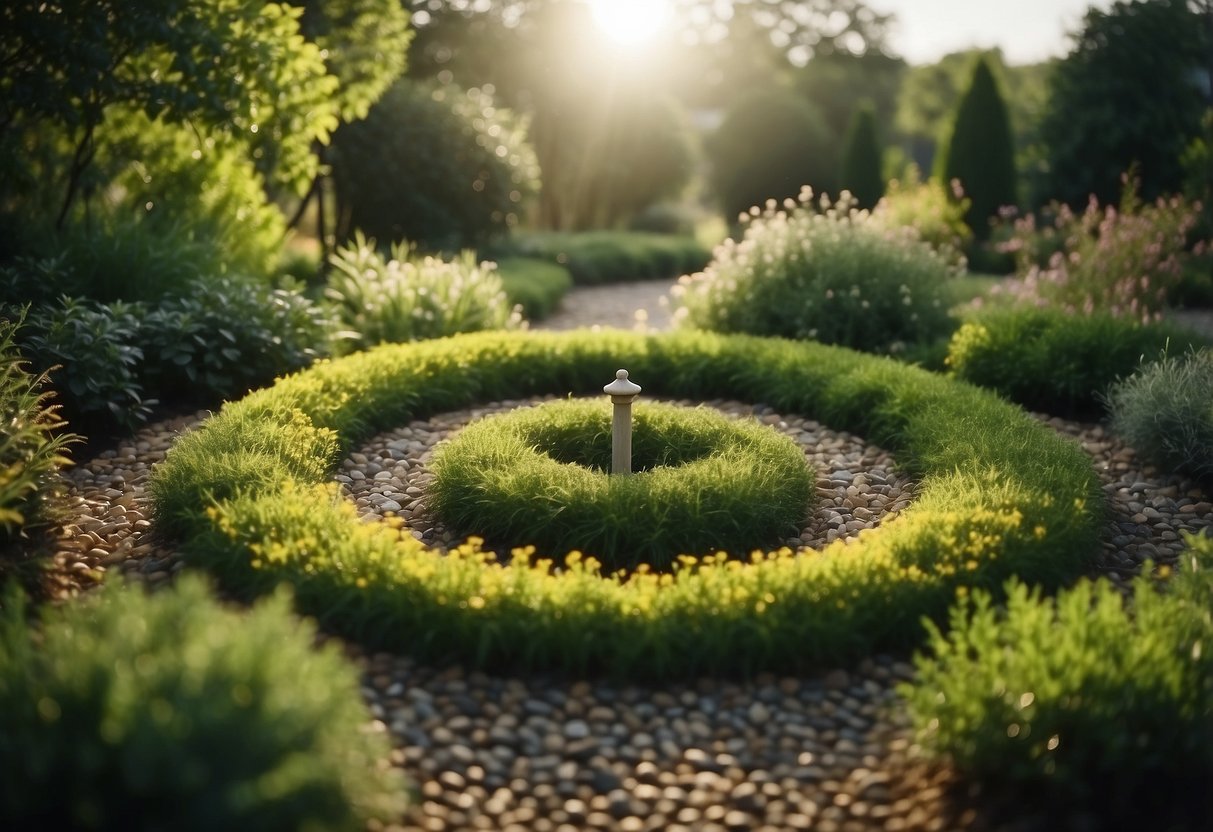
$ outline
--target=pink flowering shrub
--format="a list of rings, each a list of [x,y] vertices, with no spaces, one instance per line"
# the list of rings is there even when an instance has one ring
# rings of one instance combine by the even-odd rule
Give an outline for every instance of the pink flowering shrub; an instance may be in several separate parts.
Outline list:
[[[874,225],[891,229],[905,227],[913,228],[921,239],[958,266],[964,265],[964,250],[974,236],[964,219],[970,203],[964,196],[959,181],[953,180],[949,189],[937,180],[922,181],[917,166],[911,166],[904,181],[890,180],[885,194],[871,212],[871,220]]]
[[[1185,259],[1192,254],[1201,255],[1208,244],[1202,240],[1189,248],[1189,233],[1195,228],[1201,206],[1174,195],[1146,205],[1137,198],[1135,186],[1128,182],[1120,206],[1101,206],[1094,196],[1080,215],[1063,205],[1053,206],[1054,220],[1038,229],[1036,218],[1030,215],[1016,221],[1013,237],[1000,248],[1016,255],[1017,277],[994,290],[1038,307],[1056,306],[1072,313],[1089,314],[1098,310],[1147,322],[1159,319],[1171,293],[1182,279]]]

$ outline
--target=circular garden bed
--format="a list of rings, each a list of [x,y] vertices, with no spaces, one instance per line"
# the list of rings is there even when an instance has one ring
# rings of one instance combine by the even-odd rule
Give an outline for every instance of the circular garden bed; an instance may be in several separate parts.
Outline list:
[[[332,629],[374,647],[485,666],[536,667],[650,676],[774,669],[790,672],[921,642],[924,616],[940,620],[955,597],[979,586],[996,591],[1011,574],[1052,588],[1077,575],[1094,549],[1103,505],[1094,471],[1080,449],[992,394],[890,361],[818,344],[699,334],[649,336],[579,332],[570,334],[492,333],[381,348],[313,367],[233,404],[178,444],[152,483],[160,530],[180,537],[190,561],[213,571],[232,591],[257,595],[284,581],[294,585],[297,606]],[[474,540],[443,557],[421,545],[402,524],[364,524],[328,477],[339,452],[391,425],[473,403],[514,396],[593,392],[622,365],[653,394],[700,400],[722,396],[763,403],[855,432],[891,450],[922,482],[917,501],[896,519],[846,545],[834,544],[821,551],[784,549],[740,559],[680,557],[672,573],[604,574],[574,552],[562,560],[520,557],[501,565]]]

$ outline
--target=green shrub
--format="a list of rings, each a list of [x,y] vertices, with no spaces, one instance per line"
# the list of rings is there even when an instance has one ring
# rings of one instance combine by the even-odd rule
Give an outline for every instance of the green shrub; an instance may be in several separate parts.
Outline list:
[[[539,171],[533,150],[527,145],[524,126],[482,90],[429,85],[402,78],[374,105],[366,119],[343,126],[334,136],[332,148],[333,175],[340,211],[339,238],[347,238],[356,230],[389,243],[407,240],[431,250],[452,250],[476,245],[515,226],[527,201],[537,191]]]
[[[332,258],[332,269],[325,295],[334,302],[343,324],[351,329],[350,338],[359,347],[445,336],[460,332],[517,327],[521,316],[511,309],[493,263],[477,263],[473,252],[465,251],[457,260],[447,261],[428,256],[422,257],[398,244],[392,246],[390,259],[385,260],[370,242],[359,235],[348,247],[339,248]]]
[[[1178,574],[1162,592],[1147,578],[1137,579],[1130,609],[1110,582],[1084,582],[1050,599],[1016,581],[1008,585],[1006,609],[998,609],[985,591],[964,599],[953,609],[947,634],[930,624],[930,653],[917,657],[918,678],[904,690],[923,744],[934,753],[949,758],[961,771],[1000,790],[1008,789],[1018,805],[1094,811],[1101,820],[1090,828],[1139,829],[1204,829],[1213,805],[1206,785],[1213,779],[1213,623],[1213,539],[1189,538],[1190,549]]]
[[[58,407],[49,403],[54,394],[45,389],[48,381],[46,373],[30,374],[16,344],[16,333],[22,322],[20,318],[14,321],[0,319],[0,424],[4,424],[4,432],[0,436],[0,555],[9,555],[9,548],[54,513],[52,507],[59,490],[55,476],[59,468],[70,463],[63,451],[77,438],[59,430],[66,425],[57,415]]]
[[[589,231],[585,232],[534,232],[514,235],[502,248],[503,252],[551,261],[566,268],[577,285],[596,285],[608,283],[649,279],[668,279],[701,270],[711,257],[710,252],[692,237],[642,232]]]
[[[761,206],[771,199],[778,201],[794,197],[807,185],[820,192],[835,192],[837,158],[832,149],[833,138],[815,106],[791,92],[777,90],[743,96],[727,113],[720,127],[708,140],[705,147],[711,167],[711,186],[727,219],[733,220],[753,206]]]
[[[628,229],[634,231],[690,237],[694,236],[705,215],[702,209],[684,203],[660,202],[651,205],[634,215],[629,222]]]
[[[1013,574],[1052,588],[1075,577],[1095,549],[1105,510],[1097,477],[1083,451],[991,393],[882,358],[813,343],[696,333],[656,335],[585,331],[569,333],[481,333],[382,347],[316,365],[234,403],[176,444],[151,481],[157,530],[177,537],[192,562],[215,573],[228,590],[254,596],[287,581],[295,587],[298,607],[333,629],[369,646],[484,667],[608,671],[619,675],[660,676],[805,670],[918,643],[924,614],[939,620],[960,586],[998,588]],[[348,448],[392,426],[480,402],[549,394],[597,393],[623,364],[651,395],[698,400],[735,398],[807,415],[886,447],[921,484],[914,505],[849,545],[838,542],[817,553],[782,551],[739,560],[681,561],[674,574],[606,576],[579,558],[554,573],[548,561],[492,563],[472,543],[442,556],[423,547],[407,527],[361,522],[336,483],[325,483],[336,445]]]
[[[1166,355],[1113,386],[1107,396],[1113,428],[1147,459],[1170,471],[1183,471],[1206,484],[1213,485],[1213,351],[1203,348],[1178,357]]]
[[[362,829],[368,816],[389,819],[403,808],[403,787],[398,774],[384,765],[389,746],[382,735],[367,731],[369,716],[359,696],[357,675],[334,647],[314,650],[315,628],[290,616],[288,598],[280,596],[243,614],[223,610],[210,597],[203,582],[187,577],[172,591],[148,596],[135,586],[107,587],[100,596],[60,607],[45,607],[39,629],[28,626],[22,601],[10,593],[0,623],[0,754],[6,775],[0,787],[0,818],[7,828],[110,829]]]
[[[953,271],[945,259],[908,229],[891,230],[880,227],[844,200],[832,206],[823,199],[821,212],[814,209],[811,193],[806,190],[799,202],[778,213],[772,206],[752,220],[741,242],[725,241],[703,273],[682,279],[674,294],[677,303],[676,322],[704,329],[810,339],[875,352],[895,352],[910,344],[929,341],[952,331],[944,294]]]
[[[904,181],[891,180],[884,195],[872,211],[871,221],[880,227],[892,229],[909,227],[914,229],[920,238],[952,262],[959,264],[964,262],[963,253],[974,236],[964,220],[968,202],[959,194],[951,194],[936,180],[922,181],[917,167],[911,166]]]
[[[573,281],[567,269],[554,263],[534,258],[513,257],[497,261],[497,273],[509,304],[521,306],[523,314],[528,320],[541,320],[549,316],[557,307],[562,299],[572,287]]]
[[[874,208],[885,192],[885,183],[882,171],[882,154],[877,135],[874,111],[869,105],[855,110],[844,139],[840,188],[850,192],[855,199],[858,207],[868,209]]]
[[[1015,157],[1007,108],[997,83],[984,56],[979,56],[974,66],[969,87],[960,98],[948,140],[943,144],[935,161],[936,178],[943,182],[959,181],[968,201],[965,219],[979,241],[988,239],[991,228],[990,222],[1004,206],[1018,205]]]
[[[611,476],[612,434],[610,404],[602,402],[558,402],[485,419],[469,427],[435,453],[430,507],[451,527],[514,547],[533,546],[545,557],[560,557],[573,549],[598,560],[607,573],[644,565],[667,570],[680,555],[704,556],[720,551],[743,555],[755,549],[777,547],[781,538],[795,535],[814,494],[815,478],[799,447],[786,437],[760,425],[733,421],[711,411],[645,403],[634,408],[633,476]]]
[[[1147,324],[1106,314],[1076,315],[1052,308],[1009,307],[988,309],[964,324],[951,338],[946,364],[958,378],[996,391],[1031,410],[1063,416],[1097,417],[1102,414],[1101,397],[1115,381],[1134,372],[1143,360],[1152,357],[1170,344],[1182,349],[1185,344],[1201,343],[1197,337],[1165,324]]]

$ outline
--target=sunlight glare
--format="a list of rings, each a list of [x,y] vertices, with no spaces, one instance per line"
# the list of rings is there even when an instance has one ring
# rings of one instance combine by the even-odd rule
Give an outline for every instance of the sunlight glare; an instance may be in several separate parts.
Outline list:
[[[670,3],[666,0],[589,0],[594,21],[601,31],[612,41],[621,45],[635,45],[647,41],[660,31],[670,16]]]

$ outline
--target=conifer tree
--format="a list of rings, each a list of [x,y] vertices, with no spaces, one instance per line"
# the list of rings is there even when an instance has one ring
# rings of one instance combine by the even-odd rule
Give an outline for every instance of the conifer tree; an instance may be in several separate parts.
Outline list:
[[[986,240],[990,231],[989,221],[1001,206],[1017,204],[1017,184],[1013,145],[1007,109],[995,79],[984,57],[979,57],[974,67],[971,83],[959,102],[949,138],[941,144],[942,151],[936,160],[935,173],[944,183],[959,180],[971,204],[965,220],[978,240]]]
[[[856,199],[859,207],[871,209],[884,194],[885,184],[883,177],[881,151],[877,136],[874,111],[870,105],[858,107],[853,113],[844,143],[841,178],[841,189],[849,190]]]

